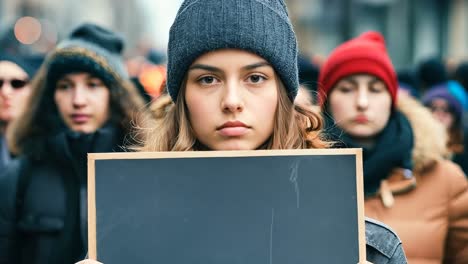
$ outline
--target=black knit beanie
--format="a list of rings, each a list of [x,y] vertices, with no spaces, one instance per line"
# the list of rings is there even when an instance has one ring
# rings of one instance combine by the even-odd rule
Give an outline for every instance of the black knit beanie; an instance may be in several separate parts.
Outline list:
[[[297,44],[296,37],[289,19],[287,9],[283,0],[185,0],[179,10],[170,31],[168,49],[167,89],[173,100],[176,101],[180,87],[190,65],[200,56],[208,52],[220,49],[229,48],[245,50],[258,55],[268,61],[273,67],[287,89],[289,98],[293,101],[296,95],[299,84],[297,60]]]
[[[68,38],[59,43],[55,51],[54,50],[48,59],[48,73],[47,80],[49,84],[53,84],[61,77],[66,74],[76,72],[87,72],[101,79],[108,85],[122,79],[128,79],[128,74],[125,67],[122,56],[124,45],[123,37],[107,29],[97,25],[86,23],[73,30]]]

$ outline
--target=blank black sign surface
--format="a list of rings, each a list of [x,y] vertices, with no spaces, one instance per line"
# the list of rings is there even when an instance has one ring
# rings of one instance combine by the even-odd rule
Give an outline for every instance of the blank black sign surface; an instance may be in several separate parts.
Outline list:
[[[319,263],[338,264],[359,262],[358,220],[356,190],[356,155],[304,155],[296,156],[225,157],[95,160],[96,224],[97,259],[107,264],[149,263],[200,264],[285,264]]]

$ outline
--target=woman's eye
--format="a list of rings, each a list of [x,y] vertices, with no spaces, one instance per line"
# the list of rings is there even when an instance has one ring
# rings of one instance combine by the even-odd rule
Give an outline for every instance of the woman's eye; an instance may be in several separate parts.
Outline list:
[[[212,76],[204,76],[206,77],[201,77],[198,81],[202,84],[208,85],[213,84],[217,82],[216,78]]]
[[[259,83],[267,79],[263,76],[259,75],[252,75],[248,77],[249,82],[257,84],[255,83]]]
[[[95,82],[92,82],[88,83],[88,86],[91,87],[96,87],[100,86],[100,84]]]
[[[352,88],[347,86],[339,86],[337,90],[343,93],[347,93],[352,91]]]
[[[72,86],[67,83],[57,83],[56,88],[57,89],[61,90],[65,90],[71,87]]]
[[[384,89],[384,88],[376,86],[371,86],[370,89],[371,92],[375,93],[379,93],[385,90]]]
[[[102,82],[100,81],[94,80],[96,81],[89,81],[88,84],[89,87],[94,87],[92,88],[97,87],[103,86]]]

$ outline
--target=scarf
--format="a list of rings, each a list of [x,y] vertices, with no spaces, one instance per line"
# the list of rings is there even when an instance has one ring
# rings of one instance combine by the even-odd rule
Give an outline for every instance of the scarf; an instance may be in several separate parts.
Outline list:
[[[382,180],[387,178],[395,168],[401,168],[411,170],[413,166],[412,161],[412,151],[414,143],[413,131],[408,120],[403,114],[398,111],[394,111],[391,116],[386,126],[376,137],[375,145],[371,148],[364,148],[357,143],[353,138],[340,129],[330,117],[325,117],[326,125],[326,130],[330,135],[332,140],[337,142],[333,147],[342,148],[363,148],[364,189],[366,196],[374,195],[379,189]]]

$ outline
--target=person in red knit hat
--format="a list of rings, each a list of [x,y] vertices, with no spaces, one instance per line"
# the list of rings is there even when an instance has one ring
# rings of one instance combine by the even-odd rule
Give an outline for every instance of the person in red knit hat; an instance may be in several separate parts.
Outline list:
[[[396,97],[398,85],[397,76],[391,61],[386,51],[385,41],[381,33],[370,31],[364,33],[358,37],[342,44],[334,50],[320,70],[319,83],[322,89],[319,94],[320,98],[320,102],[324,102],[327,94],[334,85],[342,78],[354,74],[361,73],[365,73],[373,75],[379,78],[386,85],[391,97],[393,103],[396,103]]]
[[[386,50],[385,41],[381,33],[370,31],[344,43],[333,50],[322,67],[319,77],[319,101],[326,124],[326,131],[335,143],[335,147],[346,148],[363,148],[365,207],[366,216],[382,221],[392,227],[400,237],[409,263],[468,263],[468,182],[459,166],[446,159],[446,135],[444,129],[419,102],[407,96],[397,95],[398,87],[397,77],[390,58]]]

